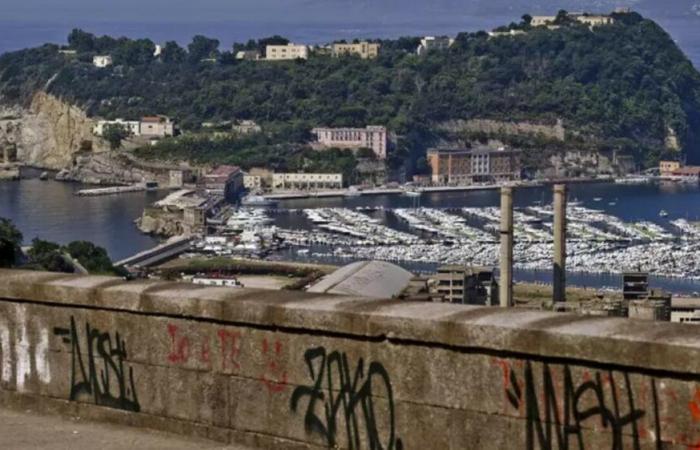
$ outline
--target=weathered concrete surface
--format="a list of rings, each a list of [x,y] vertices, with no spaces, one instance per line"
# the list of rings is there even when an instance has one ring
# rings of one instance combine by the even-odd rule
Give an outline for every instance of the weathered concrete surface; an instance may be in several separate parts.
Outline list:
[[[209,441],[131,427],[118,426],[82,420],[78,418],[64,418],[53,415],[42,415],[36,411],[17,411],[0,408],[0,448],[16,450],[33,450],[37,449],[48,450],[56,449],[91,450],[97,449],[106,450],[122,450],[126,448],[137,450],[247,450],[240,446],[228,446]]]
[[[700,442],[700,333],[691,325],[630,322],[622,319],[583,317],[522,310],[358,299],[289,292],[208,288],[174,283],[126,282],[106,277],[82,277],[32,272],[0,271],[0,401],[32,403],[57,412],[267,448],[421,448],[691,448]]]

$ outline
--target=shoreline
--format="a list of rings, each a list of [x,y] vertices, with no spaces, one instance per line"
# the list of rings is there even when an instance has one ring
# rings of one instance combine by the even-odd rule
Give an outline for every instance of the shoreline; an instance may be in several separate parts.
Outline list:
[[[526,189],[543,187],[560,183],[572,184],[615,183],[615,178],[562,178],[560,179],[534,180],[525,182],[484,185],[452,186],[435,186],[418,188],[415,192],[421,194],[426,194],[450,192],[459,192],[480,191],[497,190],[505,186]],[[281,200],[327,198],[354,197],[386,195],[402,195],[407,193],[406,189],[400,188],[374,188],[363,190],[355,190],[347,189],[328,191],[304,191],[263,194],[262,197],[267,200]]]

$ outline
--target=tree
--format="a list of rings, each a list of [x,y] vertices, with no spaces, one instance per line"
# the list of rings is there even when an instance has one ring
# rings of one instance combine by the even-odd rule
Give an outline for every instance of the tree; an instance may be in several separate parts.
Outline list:
[[[123,140],[130,136],[130,132],[123,125],[117,124],[111,124],[106,126],[103,132],[103,137],[109,144],[111,150],[116,150],[120,148]]]
[[[112,52],[116,64],[120,64],[129,66],[133,66],[150,63],[154,59],[155,45],[151,40],[147,39],[132,40],[128,39],[120,39],[118,45]]]
[[[38,269],[57,272],[73,273],[73,268],[66,261],[59,245],[55,243],[35,238],[32,242],[32,247],[27,253],[30,265],[34,265]]]
[[[17,264],[21,251],[20,247],[23,237],[21,233],[9,219],[0,218],[0,267],[12,267]]]
[[[95,36],[92,34],[84,31],[80,29],[73,29],[68,37],[68,43],[70,47],[80,53],[84,52],[88,52],[96,50],[95,45]]]
[[[118,272],[113,265],[105,249],[87,241],[75,241],[68,244],[64,249],[86,269],[91,273],[106,274],[112,274]]]
[[[525,14],[520,18],[522,19],[522,23],[526,25],[531,25],[533,18],[530,14]]]
[[[261,54],[265,54],[266,48],[269,45],[287,45],[290,41],[286,38],[279,35],[274,35],[274,36],[263,38],[258,40],[257,47]]]
[[[218,54],[219,40],[215,39],[211,39],[201,35],[196,35],[188,46],[189,57],[188,58],[191,63],[199,63],[202,59],[215,58]]]
[[[174,41],[167,41],[164,46],[161,55],[162,61],[166,63],[179,63],[184,62],[187,57],[187,52],[182,48]]]

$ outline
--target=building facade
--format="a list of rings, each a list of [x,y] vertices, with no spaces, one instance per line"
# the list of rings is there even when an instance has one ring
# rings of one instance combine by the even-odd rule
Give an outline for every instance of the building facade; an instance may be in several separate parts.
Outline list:
[[[147,117],[143,117],[140,122],[140,135],[146,137],[159,137],[174,136],[174,124],[168,117],[162,116],[149,116]]]
[[[432,149],[428,151],[427,158],[431,168],[431,177],[433,184],[442,185],[466,185],[476,183],[495,183],[521,180],[521,171],[520,150],[495,149],[486,147],[471,149]]]
[[[309,50],[306,45],[298,45],[291,43],[284,45],[270,45],[266,46],[266,60],[285,60],[308,59]]]
[[[446,265],[438,268],[436,274],[431,277],[429,283],[432,287],[430,293],[440,301],[451,303],[493,306],[498,304],[498,286],[492,269],[477,267],[468,267],[457,265]]]
[[[244,183],[244,174],[238,166],[223,165],[204,175],[203,180],[204,188],[209,192],[221,194],[228,200],[234,199],[238,193],[242,190]]]
[[[612,16],[595,14],[579,13],[569,13],[568,16],[571,19],[590,26],[593,27],[614,24],[615,20]],[[555,25],[554,24],[557,18],[556,16],[532,16],[532,20],[529,24],[534,27]]]
[[[245,174],[243,180],[243,184],[245,189],[249,191],[260,191],[263,185],[262,181],[262,177],[258,175]]]
[[[258,50],[241,50],[243,51],[238,51],[234,57],[238,60],[243,60],[256,61],[260,59],[260,54]]]
[[[310,190],[333,189],[342,189],[343,185],[343,176],[339,173],[274,173],[272,176],[272,190]]]
[[[93,65],[96,67],[100,68],[104,68],[112,65],[113,63],[112,57],[108,55],[97,55],[93,57]]]
[[[100,137],[104,136],[105,130],[110,126],[120,126],[127,130],[131,136],[140,136],[140,121],[126,121],[122,119],[116,119],[114,120],[98,120],[93,130],[93,134]]]
[[[681,168],[681,163],[678,161],[671,161],[665,160],[667,161],[659,161],[659,172],[661,176],[668,177],[672,176],[673,172]]]
[[[339,43],[333,44],[333,56],[338,57],[342,55],[352,54],[357,55],[364,59],[373,59],[377,57],[379,53],[380,45],[379,43],[371,43],[366,41],[355,43]]]
[[[446,36],[439,37],[427,36],[422,38],[419,46],[416,52],[419,55],[425,54],[426,52],[434,50],[446,50],[454,43],[454,39]]]
[[[316,149],[331,148],[336,148],[357,150],[361,148],[368,148],[372,150],[378,159],[386,159],[387,155],[388,139],[388,135],[386,127],[382,126],[368,126],[365,128],[313,128],[312,133],[317,140],[311,145]]]

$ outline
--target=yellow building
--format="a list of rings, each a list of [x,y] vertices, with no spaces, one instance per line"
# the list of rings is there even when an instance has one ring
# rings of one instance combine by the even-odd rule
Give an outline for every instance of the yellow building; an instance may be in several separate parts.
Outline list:
[[[660,161],[659,165],[659,169],[660,175],[665,177],[672,176],[674,172],[678,170],[681,166],[680,162],[676,161]]]
[[[266,60],[285,60],[308,59],[309,51],[307,45],[298,45],[291,43],[284,45],[266,45]]]
[[[341,189],[343,186],[343,176],[339,173],[274,173],[272,176],[272,186],[273,190],[307,190],[330,189]]]
[[[339,43],[333,44],[333,56],[337,57],[342,55],[351,54],[355,54],[364,59],[372,59],[377,57],[379,52],[380,44],[376,43],[371,43],[367,41],[363,41],[361,42],[348,44],[346,43]]]

